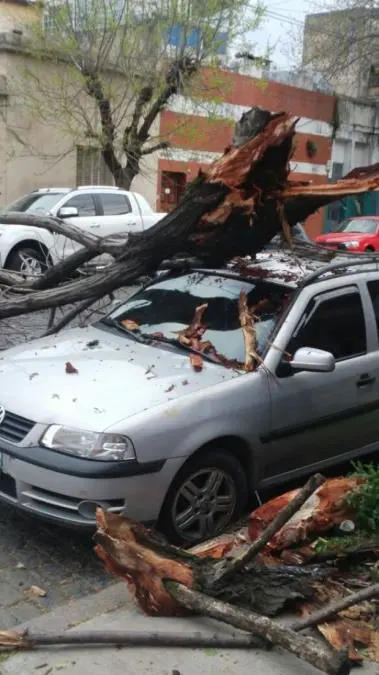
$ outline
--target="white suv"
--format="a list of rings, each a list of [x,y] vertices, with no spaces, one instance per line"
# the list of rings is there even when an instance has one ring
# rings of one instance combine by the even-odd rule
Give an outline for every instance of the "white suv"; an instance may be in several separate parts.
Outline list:
[[[43,229],[17,224],[17,212],[33,215],[51,215],[64,219],[82,229],[103,237],[113,235],[126,236],[131,232],[139,232],[152,226],[166,214],[156,214],[143,196],[137,193],[113,187],[99,186],[85,186],[76,188],[43,188],[34,191],[7,206],[3,213],[15,213],[15,224],[0,225],[0,266],[21,272],[27,276],[39,275],[47,265],[53,264],[80,248],[79,244],[61,235],[54,235]]]

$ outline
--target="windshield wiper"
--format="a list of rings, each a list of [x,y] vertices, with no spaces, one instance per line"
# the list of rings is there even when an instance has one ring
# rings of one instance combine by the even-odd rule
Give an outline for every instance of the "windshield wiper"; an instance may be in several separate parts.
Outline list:
[[[218,365],[222,365],[222,362],[216,357],[197,349],[190,345],[183,344],[178,338],[169,338],[163,335],[152,334],[146,333],[142,333],[139,329],[133,330],[128,329],[116,319],[112,319],[108,317],[100,320],[101,323],[111,327],[115,328],[131,337],[134,340],[140,343],[150,345],[155,342],[166,344],[177,347],[179,349],[199,355],[205,360],[214,363]]]
[[[141,343],[146,344],[150,342],[150,336],[146,336],[142,334],[139,330],[132,330],[128,329],[121,323],[118,320],[107,317],[100,320],[100,323],[110,327],[115,328],[121,332],[124,333],[130,337],[135,341]]]
[[[197,349],[190,345],[183,344],[178,338],[169,338],[163,335],[159,335],[142,333],[142,337],[147,340],[149,340],[149,343],[158,342],[171,345],[188,352],[196,354],[202,357],[203,359],[221,366],[222,364],[220,360],[210,354]]]

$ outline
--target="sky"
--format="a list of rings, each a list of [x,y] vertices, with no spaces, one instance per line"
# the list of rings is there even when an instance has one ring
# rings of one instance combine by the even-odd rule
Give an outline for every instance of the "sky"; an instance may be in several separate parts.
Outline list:
[[[254,54],[258,56],[264,56],[269,43],[270,47],[270,55],[269,57],[278,68],[285,69],[291,68],[293,61],[293,56],[289,53],[297,38],[297,44],[300,45],[300,36],[304,19],[307,14],[316,11],[314,2],[307,0],[262,0],[265,7],[265,17],[257,30],[252,35],[252,41],[255,43],[254,48]]]

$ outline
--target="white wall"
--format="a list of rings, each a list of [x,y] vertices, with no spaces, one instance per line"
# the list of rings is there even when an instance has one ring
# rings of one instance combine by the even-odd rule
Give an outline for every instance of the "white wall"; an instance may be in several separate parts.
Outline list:
[[[344,97],[338,100],[338,126],[332,149],[332,163],[344,163],[344,174],[357,166],[365,166],[379,162],[379,106],[373,102],[357,100]]]

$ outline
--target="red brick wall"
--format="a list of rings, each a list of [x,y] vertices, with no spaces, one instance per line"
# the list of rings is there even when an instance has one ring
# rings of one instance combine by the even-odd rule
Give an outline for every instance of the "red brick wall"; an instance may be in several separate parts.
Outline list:
[[[332,120],[335,103],[334,97],[319,93],[303,90],[280,83],[270,82],[265,83],[250,77],[233,73],[206,70],[202,74],[198,89],[198,97],[209,100],[228,103],[237,106],[248,106],[257,105],[276,112],[286,111],[295,116],[328,123]],[[222,153],[230,142],[234,124],[231,120],[179,113],[168,110],[162,113],[160,119],[160,136],[168,140],[171,147],[196,152]],[[291,177],[295,180],[301,180],[322,183],[327,181],[327,174],[303,173],[304,164],[296,172],[296,162],[301,162],[307,165],[324,165],[330,160],[332,144],[331,139],[317,133],[318,129],[312,129],[312,133],[297,133],[295,141],[295,148],[292,160],[295,164]],[[188,182],[193,179],[201,167],[206,168],[207,164],[202,164],[195,161],[186,162],[160,158],[158,165],[157,209],[160,210],[161,171],[186,172]],[[306,228],[310,236],[314,237],[321,232],[324,218],[322,209],[307,221]],[[311,141],[315,147],[316,153],[310,157],[307,151],[307,141]]]

